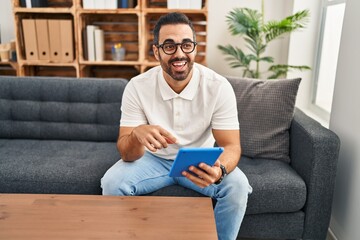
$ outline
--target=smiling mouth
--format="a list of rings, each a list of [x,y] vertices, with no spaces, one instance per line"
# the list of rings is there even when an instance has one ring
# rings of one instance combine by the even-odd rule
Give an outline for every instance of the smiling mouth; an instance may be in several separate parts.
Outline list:
[[[182,69],[186,66],[187,62],[185,61],[174,61],[176,62],[172,62],[171,65],[176,69],[174,70],[179,71],[184,70]]]

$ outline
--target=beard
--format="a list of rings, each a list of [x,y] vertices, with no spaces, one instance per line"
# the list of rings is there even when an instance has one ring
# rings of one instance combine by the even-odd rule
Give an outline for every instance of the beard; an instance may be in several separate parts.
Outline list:
[[[159,53],[159,56],[160,64],[163,70],[172,78],[177,81],[182,81],[186,79],[188,79],[187,78],[191,72],[194,64],[194,62],[190,60],[191,59],[187,57],[181,58],[175,58],[171,59],[166,63],[161,57]],[[187,66],[185,66],[186,68],[182,71],[175,71],[172,67],[172,63],[178,61],[185,61]]]

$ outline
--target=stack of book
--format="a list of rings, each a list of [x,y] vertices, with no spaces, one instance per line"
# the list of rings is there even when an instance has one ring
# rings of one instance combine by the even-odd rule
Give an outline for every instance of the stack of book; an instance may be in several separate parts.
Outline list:
[[[20,6],[22,7],[31,8],[44,7],[48,7],[48,0],[21,0],[20,2]]]
[[[137,1],[135,0],[83,0],[83,8],[86,9],[108,9],[127,8],[132,8],[136,7],[137,3]]]
[[[198,9],[198,10],[202,8],[202,0],[167,0],[167,5],[168,9]]]
[[[86,40],[87,50],[85,54],[84,54],[88,61],[103,61],[104,59],[105,50],[104,43],[104,31],[97,26],[93,25],[87,25],[86,30]]]

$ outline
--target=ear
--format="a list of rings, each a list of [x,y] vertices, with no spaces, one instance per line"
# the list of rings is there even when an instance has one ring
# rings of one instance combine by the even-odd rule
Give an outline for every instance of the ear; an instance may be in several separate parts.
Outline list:
[[[158,56],[159,52],[159,48],[158,48],[154,45],[152,45],[153,52],[155,57],[158,62],[159,60],[159,54]]]

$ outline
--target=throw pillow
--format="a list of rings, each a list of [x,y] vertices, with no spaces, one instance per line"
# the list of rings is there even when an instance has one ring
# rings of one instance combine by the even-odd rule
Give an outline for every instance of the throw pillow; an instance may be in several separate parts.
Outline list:
[[[289,153],[289,130],[293,116],[298,88],[301,80],[300,78],[294,79],[263,80],[233,77],[228,77],[229,82],[232,84],[236,95],[238,108],[238,115],[240,126],[240,130],[242,150],[243,155],[254,158],[263,158],[279,160],[290,162]]]

